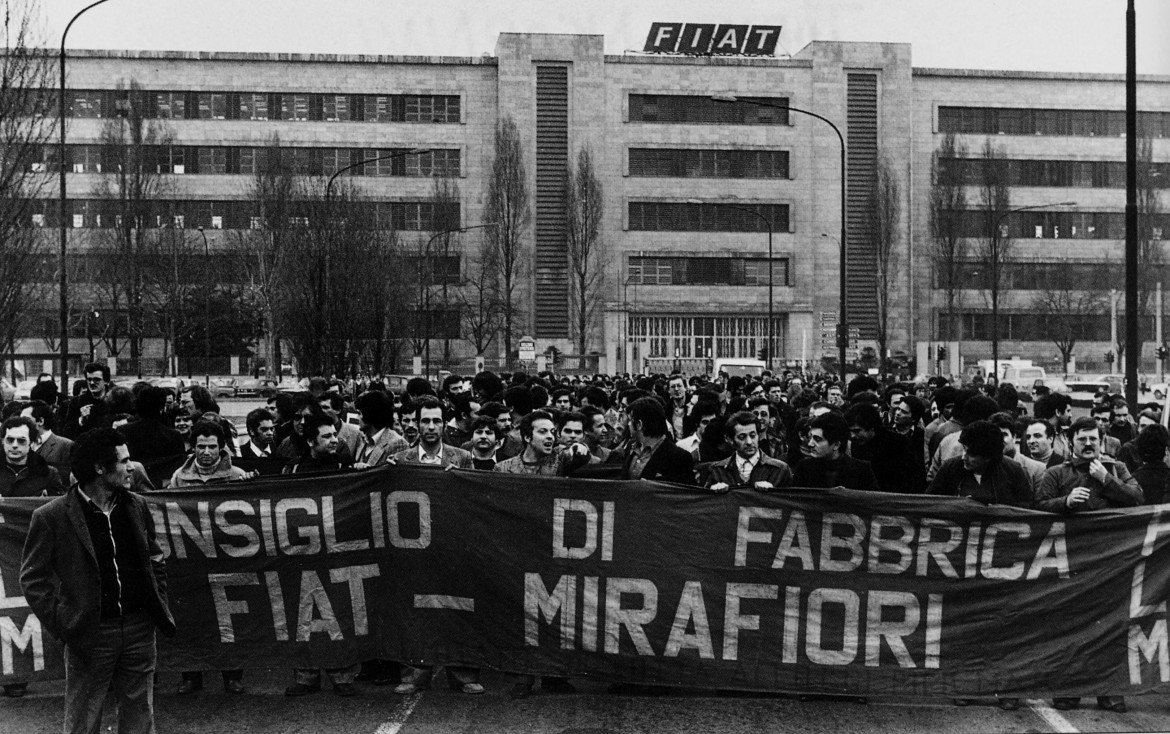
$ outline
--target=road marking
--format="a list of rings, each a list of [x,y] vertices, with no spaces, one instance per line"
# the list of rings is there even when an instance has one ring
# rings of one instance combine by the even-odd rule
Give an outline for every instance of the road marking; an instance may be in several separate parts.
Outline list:
[[[1060,713],[1049,705],[1045,700],[1039,699],[1029,699],[1026,704],[1041,718],[1052,727],[1054,731],[1063,734],[1076,734],[1080,731],[1072,724]]]
[[[392,711],[389,720],[379,725],[374,734],[398,734],[423,696],[422,691],[405,697]]]
[[[444,595],[426,595],[416,594],[414,597],[414,604],[415,608],[445,609],[474,612],[475,603],[473,598]]]

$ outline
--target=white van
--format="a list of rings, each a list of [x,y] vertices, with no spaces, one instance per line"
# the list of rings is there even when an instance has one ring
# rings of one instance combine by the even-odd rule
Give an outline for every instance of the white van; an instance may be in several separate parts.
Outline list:
[[[764,361],[744,358],[719,358],[714,360],[712,380],[717,380],[721,371],[729,376],[760,377],[767,366]]]

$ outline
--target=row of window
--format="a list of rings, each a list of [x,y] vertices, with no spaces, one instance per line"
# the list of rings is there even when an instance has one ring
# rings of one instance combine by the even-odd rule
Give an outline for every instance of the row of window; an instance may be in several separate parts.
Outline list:
[[[1110,283],[1123,283],[1122,262],[1022,262],[1016,261],[1003,263],[1000,269],[1000,289],[1007,290],[1088,290],[1108,288]],[[985,288],[987,275],[984,264],[973,261],[958,265],[957,281],[963,289],[979,290]],[[1170,281],[1170,266],[1158,266],[1161,280]],[[936,276],[935,288],[942,285]]]
[[[680,358],[743,357],[754,359],[767,342],[769,332],[767,316],[652,316],[630,315],[627,322],[628,336],[633,354],[640,353],[639,345],[645,344],[647,358],[668,358],[676,355]],[[771,330],[778,352],[782,352],[786,337],[788,314],[775,315]]]
[[[282,166],[298,174],[314,176],[330,175],[351,165],[382,158],[350,169],[351,175],[394,177],[458,177],[461,173],[461,150],[442,149],[407,155],[408,148],[367,149],[356,148],[282,147],[280,153]],[[254,174],[267,168],[271,149],[266,146],[209,146],[145,145],[140,147],[142,168],[147,172],[173,174]],[[96,173],[117,171],[127,165],[128,147],[115,145],[68,145],[66,149],[66,170],[76,173]],[[34,171],[58,171],[59,147],[45,145],[39,160],[30,164]]]
[[[1000,223],[1000,237],[1043,239],[1123,239],[1126,235],[1125,212],[1098,212],[1027,211],[1008,214]],[[985,211],[966,210],[958,213],[957,222],[960,237],[985,238],[988,231],[988,216]],[[1161,241],[1165,232],[1170,231],[1170,214],[1162,213],[1146,217],[1149,238]]]
[[[629,152],[629,175],[634,176],[695,178],[789,178],[789,151],[779,150],[690,149],[631,148]]]
[[[1051,316],[1038,313],[1000,313],[998,315],[998,336],[1000,340],[1037,341],[1051,342],[1055,336]],[[939,338],[945,340],[991,340],[993,320],[990,312],[960,312],[950,319],[946,313],[938,314]],[[1106,312],[1098,314],[1086,314],[1069,321],[1073,336],[1079,341],[1111,341],[1110,313]],[[1154,317],[1143,317],[1139,327],[1143,334],[1153,334]],[[1060,329],[1066,328],[1062,322]]]
[[[179,229],[201,227],[208,229],[258,229],[264,225],[256,202],[243,200],[155,200],[144,203],[139,226],[147,228],[175,227]],[[460,205],[456,201],[446,209],[428,201],[397,202],[393,201],[359,202],[352,206],[367,207],[366,213],[371,219],[371,225],[379,229],[403,231],[432,231],[447,226],[435,222],[460,222]],[[125,204],[119,200],[101,199],[71,199],[67,228],[113,228],[121,225],[124,219]],[[58,200],[38,200],[38,206],[32,207],[30,226],[55,228],[60,226]],[[304,225],[310,224],[307,216],[290,216],[290,223]]]
[[[769,261],[765,258],[723,257],[630,257],[628,264],[628,282],[633,285],[711,285],[762,286],[769,284]],[[776,286],[792,286],[788,258],[773,258],[772,265],[771,282]]]
[[[762,97],[742,98],[732,102],[716,101],[711,96],[651,94],[628,94],[629,122],[689,124],[764,125],[788,125],[788,97]]]
[[[1052,109],[940,106],[938,110],[938,128],[940,133],[1071,136],[1125,136],[1126,130],[1124,110]],[[1170,137],[1170,112],[1152,111],[1138,111],[1137,116],[1137,131],[1141,137]]]
[[[1124,161],[1091,161],[1011,159],[994,162],[981,159],[939,158],[940,175],[952,180],[956,177],[967,185],[978,186],[988,179],[987,174],[990,166],[999,166],[1003,175],[996,178],[1004,178],[1009,186],[1076,188],[1124,188],[1126,184],[1126,165]],[[1149,184],[1156,188],[1170,188],[1170,163],[1151,163],[1149,173]]]
[[[120,90],[68,90],[66,98],[68,116],[76,118],[108,118],[126,114],[132,108],[148,119],[280,120],[287,121],[447,123],[458,123],[461,119],[460,95],[412,94],[332,94],[310,93],[159,91]],[[55,106],[56,92],[47,93],[48,103]],[[56,108],[43,111],[56,117]]]
[[[741,205],[714,203],[643,202],[628,202],[629,230],[636,231],[750,232],[789,232],[789,204],[747,204]]]

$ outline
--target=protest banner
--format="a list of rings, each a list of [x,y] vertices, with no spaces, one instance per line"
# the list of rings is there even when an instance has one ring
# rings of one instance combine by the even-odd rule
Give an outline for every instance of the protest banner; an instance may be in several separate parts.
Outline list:
[[[736,491],[722,496],[660,483],[546,478],[416,467],[390,467],[338,475],[280,477],[201,490],[156,492],[148,497],[159,541],[167,556],[171,604],[180,632],[160,643],[160,668],[174,670],[343,665],[376,657],[418,664],[456,663],[516,672],[719,689],[934,696],[1123,694],[1168,689],[1170,662],[1165,601],[1170,590],[1170,517],[1162,506],[1066,515],[987,506],[965,499],[828,490]],[[63,675],[60,646],[29,612],[18,583],[21,548],[33,510],[46,500],[0,500],[0,681],[49,679]]]

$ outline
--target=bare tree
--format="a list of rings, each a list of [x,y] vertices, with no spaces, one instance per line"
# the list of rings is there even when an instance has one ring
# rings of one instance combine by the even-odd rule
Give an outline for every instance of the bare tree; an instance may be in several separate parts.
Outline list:
[[[877,336],[881,373],[889,373],[889,322],[894,292],[900,274],[898,270],[900,261],[899,252],[901,201],[899,184],[888,160],[879,156],[875,169],[874,183],[869,195],[871,200],[869,208],[871,219],[867,233],[870,240],[870,246],[875,255],[875,288],[877,315]]]
[[[1141,329],[1140,325],[1152,323],[1157,306],[1155,302],[1158,282],[1163,280],[1167,261],[1165,240],[1155,232],[1161,212],[1158,183],[1159,172],[1155,170],[1152,139],[1144,134],[1137,142],[1137,181],[1139,306],[1139,336],[1144,341],[1155,337],[1145,329]],[[1141,355],[1140,343],[1134,354]]]
[[[978,256],[992,310],[992,322],[998,322],[999,298],[1003,280],[1003,270],[1011,255],[1012,241],[1008,213],[1011,208],[1008,169],[1003,150],[994,146],[987,140],[981,153],[979,175],[980,210],[982,217],[982,235]],[[992,339],[993,360],[998,358],[998,339]],[[993,323],[992,328],[995,334],[1000,336],[997,323]]]
[[[431,215],[430,230],[436,238],[430,245],[430,251],[422,254],[426,263],[420,261],[420,267],[429,272],[429,284],[438,286],[432,297],[432,307],[446,313],[452,306],[451,281],[459,283],[459,272],[450,273],[452,264],[458,261],[458,256],[452,257],[452,241],[461,225],[460,216],[460,193],[458,185],[454,179],[449,177],[436,177],[433,181],[432,192],[430,197]],[[450,331],[443,329],[443,369],[450,369]]]
[[[1049,264],[1041,269],[1034,289],[1038,291],[1032,305],[1044,324],[1044,330],[1060,352],[1065,373],[1068,373],[1074,348],[1084,332],[1086,324],[1096,315],[1107,309],[1107,303],[1100,279],[1088,273],[1087,269],[1067,262]]]
[[[269,349],[265,356],[270,377],[280,379],[282,361],[282,306],[287,290],[283,277],[284,268],[292,250],[291,240],[296,236],[295,226],[303,204],[305,184],[286,158],[278,135],[273,134],[262,151],[256,151],[257,162],[248,197],[253,204],[254,212],[250,228],[236,233],[236,250],[240,255],[241,266],[246,274],[250,296],[260,310]]]
[[[465,265],[467,276],[459,295],[458,305],[460,310],[465,337],[475,348],[477,358],[482,358],[493,341],[497,338],[502,327],[502,321],[494,292],[492,275],[482,256],[467,260]]]
[[[201,270],[203,256],[196,251],[198,235],[193,236],[188,230],[167,226],[165,234],[159,240],[158,250],[148,267],[153,287],[144,290],[143,297],[165,337],[163,356],[163,374],[172,374],[171,365],[173,361],[173,374],[179,374],[179,327],[184,318],[184,311],[189,305],[194,290],[199,284],[192,275]]]
[[[486,211],[488,220],[497,224],[486,232],[489,245],[487,262],[492,273],[496,295],[503,324],[505,363],[510,363],[515,329],[523,317],[523,310],[517,300],[517,286],[528,269],[524,253],[524,244],[531,218],[530,198],[522,146],[518,129],[513,119],[507,115],[498,124],[495,136],[495,156],[488,186]]]
[[[964,144],[957,142],[954,133],[948,133],[934,156],[932,184],[930,194],[930,221],[932,240],[930,252],[938,287],[944,291],[947,329],[939,338],[962,340],[962,322],[956,313],[957,295],[964,286],[963,279],[964,264],[967,256],[967,243],[963,233],[962,219],[967,205],[964,186],[967,150]]]
[[[5,3],[3,24],[0,28],[4,43],[4,52],[0,59],[0,322],[4,347],[13,352],[17,336],[27,331],[34,313],[48,290],[45,282],[53,271],[45,266],[50,244],[32,224],[45,221],[39,197],[51,179],[42,148],[52,134],[53,117],[48,113],[52,103],[51,58],[38,48],[44,41],[34,27],[34,14],[31,6],[21,2]]]
[[[580,355],[585,355],[591,330],[593,329],[604,283],[605,241],[601,233],[604,205],[602,185],[595,173],[590,153],[585,147],[579,151],[575,172],[571,164],[567,168],[565,192],[566,201],[568,258],[570,281],[571,312],[574,316],[578,350]]]
[[[97,285],[103,301],[103,309],[115,316],[115,324],[125,326],[125,340],[129,347],[131,360],[137,363],[141,357],[143,340],[150,328],[149,292],[156,284],[152,277],[159,258],[162,225],[183,226],[173,219],[163,200],[171,187],[163,174],[173,172],[166,157],[170,152],[172,134],[161,122],[145,117],[144,94],[137,82],[131,79],[128,89],[119,84],[117,96],[123,100],[118,114],[108,119],[102,129],[102,178],[97,188],[105,205],[102,211],[91,214],[102,235],[96,249],[108,263],[104,278]],[[116,356],[121,350],[118,339],[119,325],[106,343]],[[125,313],[124,322],[116,316]]]

